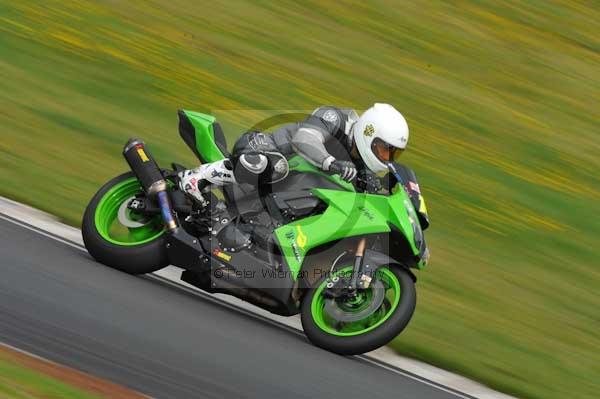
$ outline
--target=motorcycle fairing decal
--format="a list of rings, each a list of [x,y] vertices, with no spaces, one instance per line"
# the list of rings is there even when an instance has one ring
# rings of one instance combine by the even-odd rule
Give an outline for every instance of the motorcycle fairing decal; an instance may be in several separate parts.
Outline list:
[[[298,225],[296,226],[297,230],[297,234],[296,243],[300,248],[304,249],[305,245],[306,247],[307,240],[307,236],[302,232],[301,225]]]
[[[224,252],[219,248],[215,248],[212,253],[216,256],[226,261],[230,261],[232,258],[232,256]]]
[[[424,213],[426,216],[427,214],[427,209],[425,201],[423,196],[421,195],[419,195],[419,210],[417,211]]]

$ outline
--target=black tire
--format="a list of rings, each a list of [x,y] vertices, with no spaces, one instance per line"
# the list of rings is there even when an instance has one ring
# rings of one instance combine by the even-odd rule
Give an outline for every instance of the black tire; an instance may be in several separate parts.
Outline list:
[[[381,325],[373,330],[361,335],[351,336],[338,336],[328,333],[320,328],[313,319],[311,311],[311,305],[316,289],[326,277],[324,277],[312,287],[303,299],[301,310],[301,321],[305,334],[314,345],[341,355],[357,355],[374,350],[385,345],[401,333],[408,324],[414,312],[416,305],[416,290],[414,282],[407,271],[400,267],[390,266],[389,268],[398,279],[401,288],[400,301],[394,313]]]
[[[82,234],[84,243],[87,250],[94,259],[103,264],[130,274],[141,274],[150,273],[165,267],[169,264],[168,260],[164,235],[158,237],[150,242],[144,244],[131,246],[120,246],[105,240],[97,230],[95,222],[95,215],[96,209],[101,199],[110,188],[119,183],[134,176],[133,172],[128,172],[114,178],[105,184],[94,196],[88,205],[85,211],[82,222]]]

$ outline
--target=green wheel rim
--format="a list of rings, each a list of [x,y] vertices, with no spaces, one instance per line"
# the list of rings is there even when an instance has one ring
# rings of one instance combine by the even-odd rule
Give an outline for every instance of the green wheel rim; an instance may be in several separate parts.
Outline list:
[[[123,246],[131,246],[145,244],[163,235],[164,229],[160,215],[158,215],[142,226],[134,228],[124,226],[118,219],[118,213],[119,209],[123,203],[132,197],[142,192],[142,189],[135,177],[131,177],[111,187],[101,198],[96,208],[95,215],[95,225],[98,232],[105,240],[113,244]],[[128,216],[135,220],[135,215],[128,211]]]
[[[354,336],[364,334],[375,329],[383,324],[395,311],[400,301],[400,297],[401,289],[399,281],[395,274],[388,267],[382,267],[376,273],[375,278],[380,280],[383,284],[385,288],[385,299],[379,308],[365,318],[354,322],[342,323],[332,319],[324,311],[326,299],[323,294],[330,279],[326,279],[319,285],[313,297],[311,305],[311,314],[314,321],[320,329],[330,334],[338,336]],[[370,288],[362,292],[362,297],[357,300],[363,300],[366,306],[372,295]],[[332,274],[331,278],[352,272],[353,267],[347,267],[339,270]],[[355,308],[357,312],[365,308],[359,306]]]

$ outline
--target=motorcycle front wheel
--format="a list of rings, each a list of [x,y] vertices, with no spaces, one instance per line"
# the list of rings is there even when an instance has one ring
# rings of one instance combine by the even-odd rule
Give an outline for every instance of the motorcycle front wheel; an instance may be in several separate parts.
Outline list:
[[[158,270],[168,265],[168,261],[164,237],[164,228],[160,214],[149,216],[135,213],[127,207],[128,203],[138,195],[143,194],[142,188],[132,172],[128,172],[114,178],[105,184],[94,196],[87,207],[82,220],[82,234],[85,246],[94,259],[103,264],[130,274],[144,274]]]
[[[352,265],[339,269],[330,275],[323,278],[312,287],[302,301],[301,318],[304,332],[312,343],[327,350],[343,355],[355,355],[371,351],[387,344],[407,326],[413,314],[416,304],[416,291],[414,282],[407,272],[400,267],[384,266],[378,269],[368,289],[359,291],[355,297],[342,296],[330,299],[326,294],[329,285],[342,279],[349,279],[352,272]]]

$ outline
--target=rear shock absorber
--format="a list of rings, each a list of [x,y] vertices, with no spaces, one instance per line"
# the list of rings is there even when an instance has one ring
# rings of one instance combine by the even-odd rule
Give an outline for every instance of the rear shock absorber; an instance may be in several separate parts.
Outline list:
[[[177,223],[174,217],[173,210],[169,198],[167,190],[168,186],[156,162],[146,147],[142,140],[132,138],[124,145],[123,154],[128,164],[140,183],[147,196],[151,198],[156,197],[158,201],[165,227],[170,231],[177,229]]]

